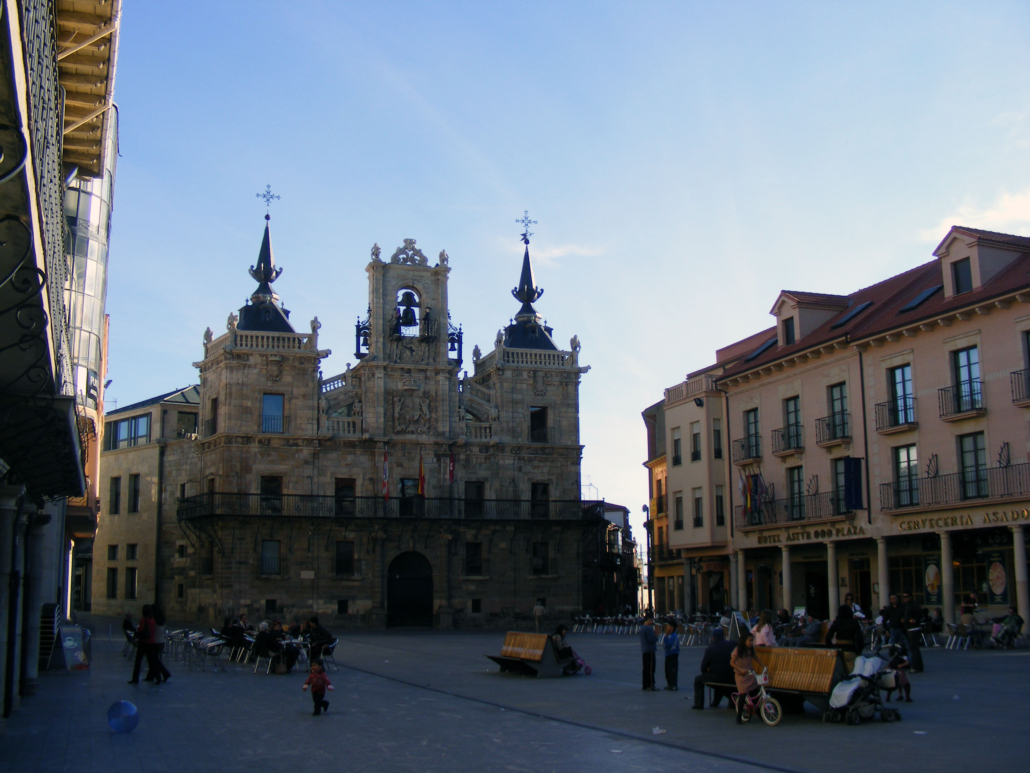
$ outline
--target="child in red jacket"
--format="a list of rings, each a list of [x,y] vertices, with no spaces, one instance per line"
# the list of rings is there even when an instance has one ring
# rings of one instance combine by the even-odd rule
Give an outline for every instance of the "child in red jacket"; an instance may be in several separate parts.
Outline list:
[[[301,690],[307,691],[310,685],[314,706],[313,716],[319,716],[324,708],[328,712],[329,702],[325,700],[326,691],[334,689],[328,677],[323,668],[323,662],[319,659],[315,659],[311,665],[310,673]]]

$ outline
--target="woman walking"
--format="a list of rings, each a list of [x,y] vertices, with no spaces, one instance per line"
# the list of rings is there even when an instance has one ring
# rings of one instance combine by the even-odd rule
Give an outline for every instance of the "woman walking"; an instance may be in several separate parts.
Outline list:
[[[148,673],[143,681],[153,681],[158,684],[169,679],[171,675],[164,664],[162,658],[166,643],[165,624],[166,620],[162,608],[157,604],[153,604],[151,608],[152,619],[154,623],[154,631],[152,649],[152,655],[148,657]]]

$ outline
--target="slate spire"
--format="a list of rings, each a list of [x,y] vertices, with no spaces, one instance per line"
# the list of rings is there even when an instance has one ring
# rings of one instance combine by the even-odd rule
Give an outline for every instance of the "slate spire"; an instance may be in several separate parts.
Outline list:
[[[251,266],[249,272],[252,278],[260,284],[250,298],[255,304],[265,302],[278,302],[279,296],[271,287],[271,283],[275,282],[281,274],[283,269],[275,267],[274,259],[270,242],[270,235],[269,226],[270,216],[266,214],[266,224],[258,260],[256,266]]]

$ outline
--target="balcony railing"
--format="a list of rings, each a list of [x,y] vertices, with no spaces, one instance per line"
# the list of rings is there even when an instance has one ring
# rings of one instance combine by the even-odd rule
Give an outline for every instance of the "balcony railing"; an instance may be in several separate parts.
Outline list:
[[[368,519],[400,519],[529,521],[534,520],[586,520],[603,517],[603,505],[586,505],[580,500],[468,500],[452,498],[392,497],[386,500],[380,497],[352,497],[338,498],[334,496],[215,493],[209,492],[178,500],[177,513],[178,521],[217,516],[242,517],[290,517]]]
[[[528,442],[535,443],[554,444],[554,427],[534,427],[529,430]]]
[[[909,396],[901,396],[889,401],[875,404],[876,431],[881,432],[899,428],[908,428],[916,425],[916,398]]]
[[[682,463],[682,459],[681,455],[672,455],[672,466],[680,466]]]
[[[268,433],[282,434],[288,426],[287,417],[280,415],[261,415],[261,433]]]
[[[702,455],[700,449],[695,449],[691,451],[691,461],[693,462],[700,461]]]
[[[910,508],[939,506],[973,500],[986,500],[1030,495],[1030,463],[1020,463],[1006,467],[980,468],[933,477],[915,478],[881,484],[881,510],[888,511]]]
[[[693,528],[703,528],[703,517],[694,516],[693,521]]]
[[[744,463],[753,460],[761,459],[761,438],[757,434],[733,441],[732,448],[732,459],[734,463]]]
[[[803,449],[803,426],[799,424],[795,424],[782,428],[773,430],[772,435],[772,452],[774,455],[790,453],[794,451]]]
[[[816,420],[816,439],[818,445],[830,445],[849,440],[851,437],[849,412],[840,412]]]
[[[1026,401],[1030,401],[1030,370],[1013,371],[1010,375],[1012,398],[1012,403],[1018,403]]]
[[[802,522],[818,521],[841,516],[849,512],[845,507],[843,497],[836,492],[827,492],[784,499],[758,501],[749,511],[743,506],[734,507],[737,528],[781,525]]]
[[[940,417],[945,418],[959,416],[963,414],[986,411],[983,396],[982,382],[978,380],[963,381],[955,386],[938,389]]]
[[[327,429],[331,435],[335,437],[344,436],[357,436],[361,434],[362,424],[362,419],[357,417],[329,417],[327,420]]]

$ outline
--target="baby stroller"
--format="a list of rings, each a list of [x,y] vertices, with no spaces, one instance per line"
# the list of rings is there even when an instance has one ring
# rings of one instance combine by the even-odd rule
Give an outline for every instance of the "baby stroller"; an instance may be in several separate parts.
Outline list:
[[[896,709],[886,707],[880,693],[880,688],[894,687],[895,671],[885,666],[887,662],[881,655],[882,647],[875,657],[866,658],[861,656],[857,658],[852,674],[836,685],[830,697],[830,709],[823,716],[824,721],[837,722],[845,721],[852,725],[858,725],[864,720],[872,719],[878,711],[882,720],[886,722],[893,722],[901,719],[900,712]]]

